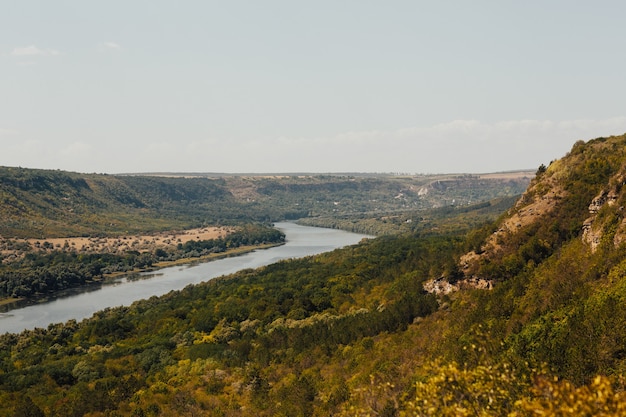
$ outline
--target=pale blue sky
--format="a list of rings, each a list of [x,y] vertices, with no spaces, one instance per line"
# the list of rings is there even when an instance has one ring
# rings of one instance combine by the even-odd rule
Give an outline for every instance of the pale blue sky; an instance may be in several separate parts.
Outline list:
[[[626,133],[626,2],[617,1],[326,1],[173,1],[0,0],[0,165],[110,173],[161,171],[230,172],[486,172],[531,168],[563,156],[577,140]]]

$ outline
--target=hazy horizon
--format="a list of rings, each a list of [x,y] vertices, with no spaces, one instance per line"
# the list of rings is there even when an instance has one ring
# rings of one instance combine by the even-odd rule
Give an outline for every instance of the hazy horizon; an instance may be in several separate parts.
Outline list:
[[[576,141],[626,133],[626,114],[622,99],[626,92],[626,29],[622,23],[626,4],[617,1],[581,2],[470,2],[361,1],[298,3],[286,1],[188,1],[181,4],[163,1],[87,3],[76,0],[57,2],[27,0],[5,4],[0,19],[0,93],[0,165],[99,173],[193,172],[198,173],[486,173],[532,169],[564,156]]]

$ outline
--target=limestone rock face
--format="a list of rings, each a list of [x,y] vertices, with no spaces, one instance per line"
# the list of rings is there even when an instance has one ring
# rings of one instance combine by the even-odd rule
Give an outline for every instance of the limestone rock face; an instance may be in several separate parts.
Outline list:
[[[589,212],[591,216],[584,221],[582,239],[589,245],[592,251],[596,251],[598,246],[607,232],[610,233],[614,232],[613,242],[614,246],[618,246],[626,240],[626,219],[624,219],[623,207],[618,205],[619,201],[622,200],[622,189],[626,181],[625,166],[620,172],[613,176],[609,182],[609,188],[603,190],[593,199],[588,208]],[[599,213],[606,206],[608,213],[600,218]],[[611,228],[611,223],[618,221],[617,228]]]
[[[425,291],[439,295],[445,295],[464,289],[474,289],[491,290],[493,287],[493,281],[476,277],[472,277],[461,280],[452,285],[444,276],[439,278],[430,280],[425,282],[423,286]]]

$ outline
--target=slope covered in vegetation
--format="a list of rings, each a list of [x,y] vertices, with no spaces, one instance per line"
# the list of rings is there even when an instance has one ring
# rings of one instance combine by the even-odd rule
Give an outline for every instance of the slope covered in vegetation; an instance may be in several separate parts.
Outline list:
[[[626,361],[626,264],[624,205],[626,198],[626,135],[576,143],[568,155],[540,169],[523,197],[494,223],[478,229],[382,237],[320,256],[284,262],[193,287],[123,308],[109,309],[82,323],[73,322],[0,338],[0,410],[8,415],[26,410],[33,415],[129,416],[134,415],[311,416],[424,415],[449,416],[624,415],[626,404],[624,389]],[[423,284],[432,278],[448,282],[459,290],[440,294],[425,292]],[[474,288],[478,278],[493,284],[490,290]]]
[[[124,176],[85,174],[58,171],[0,167],[0,237],[7,238],[19,237],[42,238],[77,236],[102,236],[134,234],[141,232],[251,222],[263,222],[326,215],[341,215],[395,212],[451,205],[464,205],[519,194],[524,190],[530,178],[522,173],[492,177],[470,176],[416,176],[399,177],[386,175],[372,176],[200,176]]]
[[[212,203],[228,204],[228,194],[212,181],[204,179],[153,178],[145,177],[125,177],[44,170],[9,168],[0,168],[0,210],[4,220],[0,226],[0,237],[28,237],[41,238],[94,235],[124,234],[172,228],[189,227],[194,224],[202,224],[202,218],[214,214]]]

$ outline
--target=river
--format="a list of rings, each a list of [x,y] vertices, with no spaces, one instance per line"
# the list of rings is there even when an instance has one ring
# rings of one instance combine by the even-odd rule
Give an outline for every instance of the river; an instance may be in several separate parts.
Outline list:
[[[284,245],[262,250],[258,250],[239,256],[202,263],[165,268],[156,271],[133,275],[133,279],[121,277],[101,285],[96,285],[64,292],[46,301],[0,313],[0,335],[6,332],[15,333],[28,329],[47,328],[49,324],[63,322],[73,319],[78,321],[90,317],[96,312],[108,307],[127,306],[138,300],[160,295],[217,277],[230,274],[246,268],[255,268],[273,263],[283,259],[298,258],[321,253],[357,243],[366,236],[339,230],[302,226],[287,222],[275,223],[277,228],[285,233],[287,241]]]

